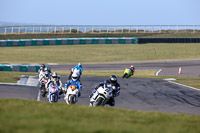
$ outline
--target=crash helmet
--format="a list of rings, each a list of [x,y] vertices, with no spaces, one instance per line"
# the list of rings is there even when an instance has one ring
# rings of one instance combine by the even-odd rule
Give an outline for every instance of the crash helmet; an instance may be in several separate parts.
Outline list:
[[[77,73],[73,73],[72,75],[72,79],[73,81],[77,81],[78,77]]]
[[[55,82],[58,78],[58,76],[56,72],[53,72],[52,77],[54,81],[55,79]]]
[[[80,63],[78,63],[78,66],[81,67],[83,65]]]
[[[49,73],[50,72],[46,71],[44,73],[46,77],[49,77]]]
[[[42,64],[40,67],[40,69],[43,69],[44,71],[45,65],[46,64]]]
[[[111,84],[111,85],[115,85],[117,82],[117,77],[115,75],[111,75],[109,78],[109,80]]]

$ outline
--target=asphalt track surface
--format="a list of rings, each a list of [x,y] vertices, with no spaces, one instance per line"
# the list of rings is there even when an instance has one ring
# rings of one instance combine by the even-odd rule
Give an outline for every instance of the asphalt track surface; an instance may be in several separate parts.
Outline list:
[[[113,63],[95,64],[82,64],[84,70],[123,70],[128,67],[132,65],[134,65],[136,70],[155,70],[157,71],[161,69],[162,71],[158,74],[160,75],[173,76],[177,76],[196,77],[200,77],[200,60],[184,60],[182,61],[168,61],[150,62],[143,62],[125,63]],[[53,64],[49,65],[52,69],[53,71],[62,70],[69,70],[77,64],[66,64],[52,65]],[[178,74],[178,70],[180,66],[182,69],[182,74],[180,75]]]
[[[119,96],[115,99],[116,101],[115,108],[121,108],[134,110],[151,111],[165,112],[176,113],[180,113],[200,115],[200,91],[196,90],[183,86],[177,85],[161,79],[152,79],[132,78],[126,79],[118,78],[118,82],[120,83],[121,87],[121,92]],[[47,99],[38,95],[38,87],[23,86],[9,85],[0,85],[0,98],[16,98],[23,99],[36,100],[39,98],[40,101],[47,101]],[[155,70],[164,69],[160,73],[164,73],[165,67],[167,69],[175,69],[181,65],[186,71],[186,68],[193,68],[191,72],[200,67],[200,60],[193,60],[193,61],[161,62],[155,63],[157,62],[134,63],[136,69],[151,69]],[[88,97],[91,93],[95,85],[96,84],[107,79],[107,77],[91,77],[83,75],[81,79],[83,85],[83,89],[82,94],[79,98],[77,104],[85,105],[89,105],[89,97]],[[123,63],[121,64],[83,64],[84,70],[118,70],[126,67],[130,65],[129,63]],[[69,65],[51,65],[52,70],[67,70],[74,66],[74,64]],[[66,82],[67,78],[65,75],[61,77],[63,85]],[[60,101],[58,102],[64,102],[62,94]],[[196,75],[190,74],[194,76],[199,76],[196,71]],[[171,75],[170,72],[168,71],[168,74]]]

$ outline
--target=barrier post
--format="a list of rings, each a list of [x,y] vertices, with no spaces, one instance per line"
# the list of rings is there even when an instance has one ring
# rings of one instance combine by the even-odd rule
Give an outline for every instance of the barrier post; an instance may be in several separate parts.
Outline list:
[[[196,28],[194,24],[193,26],[193,33],[195,33],[195,28]]]
[[[5,27],[4,35],[5,34],[7,33],[7,27]]]
[[[56,28],[57,28],[55,24],[54,33],[55,35],[56,33]]]
[[[64,25],[62,29],[62,34],[64,34]]]
[[[33,33],[34,35],[35,26],[33,24]]]
[[[12,25],[11,34],[13,34],[14,28]]]
[[[72,27],[70,24],[70,32],[71,34]]]
[[[20,29],[21,27],[19,25],[18,30],[18,34],[20,34]]]

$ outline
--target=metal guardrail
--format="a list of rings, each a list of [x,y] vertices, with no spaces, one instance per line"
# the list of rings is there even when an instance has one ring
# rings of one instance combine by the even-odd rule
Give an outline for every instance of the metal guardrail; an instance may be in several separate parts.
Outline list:
[[[177,33],[188,32],[193,33],[200,32],[200,25],[17,25],[19,26],[16,25],[12,26],[0,26],[0,34],[39,34],[37,33],[43,34],[41,33],[48,34],[72,34],[87,33],[96,34],[111,33],[115,34],[116,33]]]

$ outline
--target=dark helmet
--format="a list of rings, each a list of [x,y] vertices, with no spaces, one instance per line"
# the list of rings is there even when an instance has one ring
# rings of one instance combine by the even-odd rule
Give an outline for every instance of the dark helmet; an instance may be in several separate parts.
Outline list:
[[[43,64],[39,67],[42,69],[46,68],[45,67],[45,65]]]
[[[109,78],[109,80],[111,84],[111,85],[115,85],[117,82],[117,77],[115,75],[111,75]]]

